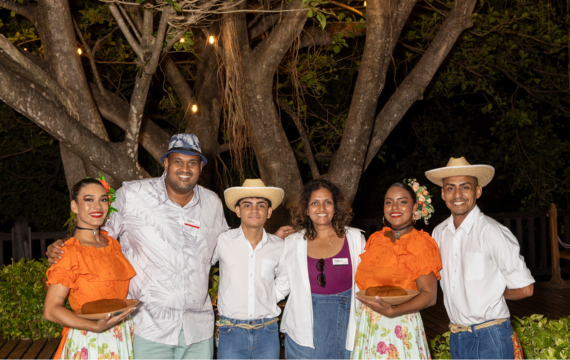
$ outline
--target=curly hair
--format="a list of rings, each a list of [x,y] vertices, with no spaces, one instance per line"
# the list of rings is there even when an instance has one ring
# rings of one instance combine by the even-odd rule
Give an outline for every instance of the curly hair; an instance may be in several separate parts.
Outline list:
[[[335,211],[332,222],[332,225],[338,237],[345,237],[345,227],[349,224],[353,217],[351,204],[346,198],[339,188],[331,182],[326,180],[313,180],[305,185],[297,201],[291,207],[291,219],[293,226],[296,230],[305,230],[304,240],[313,240],[317,235],[316,231],[310,218],[307,214],[309,200],[313,192],[324,188],[332,193]]]

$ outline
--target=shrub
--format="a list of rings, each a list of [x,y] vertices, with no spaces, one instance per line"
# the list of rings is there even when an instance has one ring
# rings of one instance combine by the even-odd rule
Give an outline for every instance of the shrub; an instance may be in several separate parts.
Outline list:
[[[570,358],[570,317],[562,318],[558,320],[549,320],[542,315],[535,314],[528,317],[520,318],[515,316],[511,322],[513,329],[517,334],[522,346],[525,359],[566,359]],[[443,336],[437,336],[430,342],[431,354],[433,359],[451,359],[449,347],[449,340],[450,332],[446,332]]]
[[[45,285],[46,277],[46,271],[49,266],[47,260],[43,259],[39,261],[23,259],[17,262],[3,267],[0,271],[0,333],[4,339],[30,338],[34,340],[47,337],[56,337],[60,335],[62,330],[61,326],[43,319],[43,312],[46,289]]]

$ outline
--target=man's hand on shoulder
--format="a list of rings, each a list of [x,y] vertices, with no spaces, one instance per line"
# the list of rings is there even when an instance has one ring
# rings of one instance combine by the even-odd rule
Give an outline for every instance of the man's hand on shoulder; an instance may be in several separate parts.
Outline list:
[[[284,239],[288,236],[294,233],[295,232],[293,227],[286,225],[288,226],[284,226],[280,227],[274,235],[280,237],[278,238]]]
[[[49,264],[52,265],[58,262],[57,260],[62,258],[61,254],[64,254],[64,252],[61,248],[65,246],[63,240],[59,239],[47,247],[46,255],[48,259]]]

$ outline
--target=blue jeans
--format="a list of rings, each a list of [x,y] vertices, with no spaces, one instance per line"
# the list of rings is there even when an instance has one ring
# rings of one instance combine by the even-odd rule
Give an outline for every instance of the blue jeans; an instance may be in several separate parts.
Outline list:
[[[477,330],[472,326],[472,332],[452,333],[450,337],[450,345],[451,355],[453,359],[514,359],[514,347],[512,338],[513,332],[509,318],[504,323]]]
[[[313,338],[315,349],[299,345],[287,335],[285,339],[285,359],[350,359],[351,352],[345,348],[346,342],[346,338],[350,313],[352,290],[350,289],[342,293],[327,295],[312,294],[313,316]]]
[[[279,328],[277,323],[266,325],[264,324],[274,319],[272,318],[249,321],[245,320],[237,320],[221,316],[222,320],[230,321],[234,326],[219,326],[219,340],[217,356],[218,359],[279,359],[280,353]],[[238,327],[235,327],[236,324],[248,324],[252,325],[259,324],[263,324],[262,328],[249,330]]]

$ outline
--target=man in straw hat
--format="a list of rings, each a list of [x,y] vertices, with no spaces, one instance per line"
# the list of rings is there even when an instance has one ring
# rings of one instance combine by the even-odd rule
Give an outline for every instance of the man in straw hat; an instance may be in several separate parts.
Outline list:
[[[247,179],[241,187],[233,187],[224,191],[226,205],[241,219],[241,226],[221,234],[218,238],[218,244],[213,257],[212,264],[219,260],[220,276],[218,295],[218,310],[221,318],[218,323],[219,331],[218,359],[236,358],[241,359],[279,359],[280,345],[277,321],[281,311],[276,303],[282,299],[275,290],[275,284],[278,264],[284,245],[283,239],[265,232],[264,225],[267,219],[271,217],[272,211],[280,205],[284,196],[283,190],[275,187],[268,187],[259,179]]]
[[[520,347],[509,321],[510,314],[505,300],[519,300],[532,295],[534,280],[520,253],[518,241],[509,229],[482,213],[476,204],[477,199],[481,196],[483,187],[490,183],[496,170],[490,165],[471,165],[462,157],[450,159],[446,167],[426,171],[426,177],[432,182],[442,187],[442,197],[453,215],[434,229],[433,237],[439,246],[442,260],[441,282],[446,310],[451,322],[450,327],[451,332],[450,345],[452,358],[473,359],[515,359],[515,347]]]

